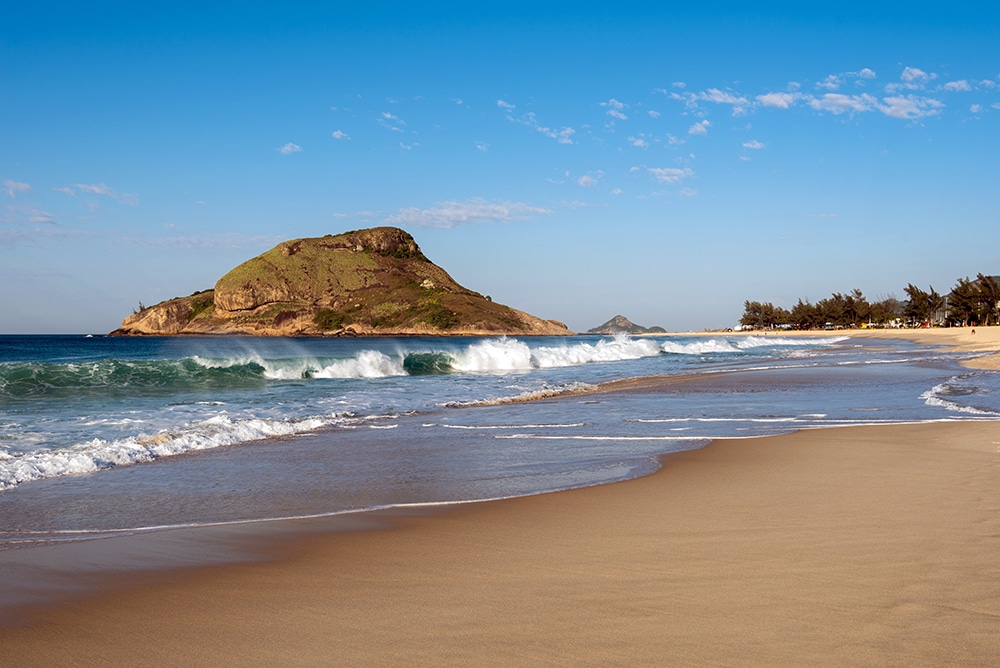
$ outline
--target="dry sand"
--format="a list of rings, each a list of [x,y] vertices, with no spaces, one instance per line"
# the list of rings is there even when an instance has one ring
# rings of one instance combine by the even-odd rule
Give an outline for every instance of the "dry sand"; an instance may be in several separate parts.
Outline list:
[[[274,560],[177,573],[149,584],[35,612],[24,627],[0,629],[0,665],[477,665],[685,665],[996,666],[1000,638],[1000,422],[962,422],[820,430],[755,440],[719,441],[702,450],[669,456],[658,474],[628,482],[526,498],[457,507],[436,515],[394,519],[392,529],[308,537],[283,548]]]

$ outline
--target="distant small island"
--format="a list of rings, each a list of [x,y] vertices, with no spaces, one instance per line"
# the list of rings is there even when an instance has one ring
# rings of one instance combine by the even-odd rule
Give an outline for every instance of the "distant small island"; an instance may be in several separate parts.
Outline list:
[[[605,335],[612,334],[660,334],[667,333],[665,329],[657,326],[649,327],[644,327],[633,323],[627,318],[621,315],[617,315],[601,325],[587,331],[586,334],[600,334]]]
[[[210,289],[145,307],[141,304],[110,336],[232,334],[267,336],[381,335],[572,335],[563,323],[534,316],[496,302],[455,282],[448,273],[425,257],[410,234],[396,227],[380,227],[331,235],[287,241],[229,271]]]

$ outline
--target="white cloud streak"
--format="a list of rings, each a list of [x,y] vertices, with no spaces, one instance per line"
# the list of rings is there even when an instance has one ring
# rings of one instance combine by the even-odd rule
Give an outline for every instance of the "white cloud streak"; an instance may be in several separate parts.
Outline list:
[[[339,130],[333,131],[331,136],[335,139],[340,140],[350,140],[350,136],[346,133],[338,129]]]
[[[572,137],[575,133],[574,129],[570,127],[564,127],[560,129],[551,128],[540,124],[534,112],[529,112],[518,118],[509,115],[507,119],[533,129],[556,141],[561,144],[574,144]]]
[[[667,184],[675,184],[679,183],[686,178],[692,177],[695,173],[689,168],[647,168],[647,172],[651,174],[656,181]]]
[[[277,149],[275,149],[283,155],[290,155],[296,153],[302,152],[302,148],[298,145],[290,142],[285,145]]]
[[[75,184],[71,186],[56,188],[57,191],[73,196],[79,194],[105,196],[127,205],[136,207],[139,203],[139,198],[137,194],[133,193],[120,193],[103,183],[99,184]]]
[[[523,203],[506,201],[502,202],[489,202],[479,197],[464,202],[450,201],[442,202],[431,208],[426,209],[412,208],[401,209],[397,214],[387,217],[384,221],[387,225],[414,226],[433,228],[454,228],[470,224],[506,222],[517,220],[527,220],[539,215],[552,215],[552,210]]]
[[[8,179],[3,181],[3,187],[7,194],[12,198],[17,198],[18,194],[27,192],[31,190],[31,186],[26,183]]]

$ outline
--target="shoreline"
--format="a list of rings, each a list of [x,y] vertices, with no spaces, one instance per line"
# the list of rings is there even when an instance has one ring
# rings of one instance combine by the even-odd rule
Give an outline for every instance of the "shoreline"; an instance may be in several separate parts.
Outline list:
[[[955,421],[820,429],[744,440],[722,439],[698,450],[661,456],[659,472],[627,481],[513,499],[367,514],[348,528],[327,520],[277,523],[273,531],[222,532],[213,538],[221,549],[241,540],[244,557],[213,564],[99,576],[94,589],[64,602],[26,607],[16,625],[0,625],[0,661],[27,665],[60,664],[201,665],[224,663],[470,665],[648,663],[729,664],[747,662],[783,665],[986,664],[995,651],[996,620],[1000,618],[1000,579],[994,562],[1000,543],[1000,522],[991,504],[1000,478],[1000,421]],[[804,332],[793,335],[902,340],[997,356],[1000,327],[944,335],[918,330]],[[169,544],[180,532],[150,535],[147,543]],[[642,391],[618,380],[606,392]],[[143,558],[143,549],[120,552],[123,559]],[[110,541],[100,549],[119,550]]]
[[[1000,463],[998,422],[954,422],[824,429],[750,440],[719,440],[700,450],[667,455],[659,472],[629,481],[528,497],[456,506],[420,516],[384,518],[386,529],[308,535],[267,547],[264,560],[164,574],[92,597],[32,610],[30,624],[0,630],[0,660],[16,665],[206,665],[251,663],[385,665],[604,665],[619,663],[716,665],[747,662],[780,665],[986,665],[995,655],[1000,586],[994,559],[1000,544],[1000,521],[993,502]]]
[[[723,336],[727,337],[768,336],[818,338],[838,336],[860,339],[905,340],[924,345],[943,348],[951,352],[983,353],[982,356],[962,363],[965,367],[986,370],[1000,370],[1000,326],[971,327],[884,329],[793,330],[724,332],[714,331],[692,332],[670,332],[666,336],[688,337],[695,336]]]

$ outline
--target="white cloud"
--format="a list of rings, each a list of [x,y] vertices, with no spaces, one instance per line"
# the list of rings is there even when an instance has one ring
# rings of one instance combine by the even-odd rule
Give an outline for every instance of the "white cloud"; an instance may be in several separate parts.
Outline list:
[[[134,237],[124,237],[123,241],[142,246],[161,247],[197,250],[228,249],[242,250],[247,248],[260,249],[272,246],[278,242],[279,238],[272,236],[251,236],[238,233],[223,234],[208,236],[177,236],[152,238]]]
[[[378,118],[379,124],[386,128],[396,132],[404,132],[400,126],[406,125],[405,121],[394,115],[388,112],[382,112]]]
[[[617,196],[617,195],[621,195],[623,191],[621,189],[616,187],[610,191],[610,193]]]
[[[676,184],[680,182],[684,179],[693,176],[694,172],[689,168],[647,168],[647,171],[653,176],[655,180],[661,183]]]
[[[556,129],[541,125],[538,121],[534,112],[528,112],[519,119],[512,117],[507,117],[512,121],[534,129],[562,144],[573,144],[572,136],[575,132],[574,128],[566,127]]]
[[[937,78],[937,74],[933,73],[928,73],[918,68],[910,67],[906,67],[900,76],[901,83],[893,83],[885,86],[885,91],[891,94],[899,92],[901,90],[919,90],[924,88],[928,82]]]
[[[582,187],[587,188],[591,188],[598,185],[599,180],[589,175],[585,175],[577,179],[577,183]]]
[[[18,222],[25,221],[32,224],[45,224],[58,225],[58,223],[52,214],[41,210],[34,206],[30,205],[9,205],[6,210],[18,214],[14,222]]]
[[[707,120],[703,120],[691,125],[688,131],[688,134],[695,135],[701,135],[703,136],[708,134],[708,129],[712,124]]]
[[[939,114],[944,104],[934,99],[909,95],[884,98],[884,104],[879,105],[879,110],[888,117],[910,120]]]
[[[413,146],[412,145],[408,145],[402,142],[399,143],[400,148],[401,148],[408,151],[412,150]]]
[[[717,89],[712,88],[700,94],[700,98],[706,101],[718,104],[727,104],[733,106],[733,115],[739,115],[745,112],[745,109],[749,102],[746,98],[727,92]]]
[[[76,188],[81,192],[88,194],[104,195],[107,196],[114,197],[115,191],[102,182],[101,184],[76,184]]]
[[[978,104],[974,104],[970,106],[970,112],[975,113],[981,113],[983,110],[982,106]]]
[[[900,79],[904,82],[908,83],[921,82],[925,82],[937,76],[929,74],[918,68],[910,67],[906,67],[901,75]]]
[[[282,155],[290,155],[295,153],[302,152],[302,148],[298,145],[290,142],[285,145],[277,149]]]
[[[139,201],[138,195],[134,193],[120,193],[103,183],[98,184],[75,184],[71,187],[64,187],[55,189],[58,191],[69,195],[74,196],[80,193],[84,194],[104,196],[108,197],[127,205],[134,206],[138,205]]]
[[[852,96],[838,93],[828,93],[819,98],[811,98],[809,103],[812,108],[821,111],[826,111],[838,115],[844,113],[864,112],[876,108],[877,100],[873,96],[866,94]]]
[[[500,99],[501,100],[497,100],[497,106],[504,110],[509,112],[515,109],[515,105],[509,103],[504,100]]]
[[[3,180],[4,189],[11,198],[16,198],[19,193],[27,192],[32,188],[29,184],[17,181],[11,179]]]
[[[661,115],[661,113],[655,110],[650,110],[647,112],[650,117],[655,118],[659,118]]]
[[[745,148],[755,150],[763,149],[766,145],[756,140],[750,140],[752,141],[745,142],[741,145]]]
[[[838,90],[843,83],[838,75],[829,75],[822,81],[816,84],[816,88],[823,88],[827,90]]]
[[[346,133],[340,130],[335,130],[337,131],[332,132],[332,138],[339,140],[350,140],[350,136]]]
[[[728,105],[732,106],[732,116],[739,116],[745,113],[751,102],[746,98],[730,92],[715,88],[711,88],[699,93],[691,93],[687,92],[681,93],[663,91],[672,99],[683,101],[687,107],[693,109],[698,108],[700,102]]]
[[[631,144],[633,146],[644,149],[648,148],[648,142],[642,137],[633,137],[629,136],[628,140]]]
[[[876,78],[876,73],[869,68],[864,68],[857,72],[845,72],[829,75],[824,79],[815,85],[819,88],[825,89],[832,92],[838,90],[844,83],[848,79],[854,79],[855,86],[864,86],[867,80]]]
[[[600,103],[602,107],[607,107],[607,115],[620,120],[627,120],[628,116],[624,113],[624,109],[628,107],[623,103],[613,98],[608,101]]]
[[[799,93],[790,93],[779,92],[775,93],[770,93],[756,96],[756,100],[765,107],[771,107],[783,109],[787,109],[803,96]]]
[[[685,89],[687,85],[686,83],[681,81],[671,83],[673,87],[681,89]]]
[[[954,81],[944,84],[943,88],[948,91],[958,92],[971,91],[972,87],[967,80],[957,80],[959,81]]]
[[[410,208],[402,209],[395,215],[387,217],[384,222],[391,225],[428,227],[435,228],[453,228],[468,224],[496,222],[504,222],[529,219],[537,215],[552,215],[551,210],[522,203],[509,201],[492,203],[480,198],[476,198],[465,202],[449,201],[440,203],[436,206],[428,209]]]
[[[486,152],[489,150],[489,144],[485,142],[477,142],[476,147],[479,151]]]

